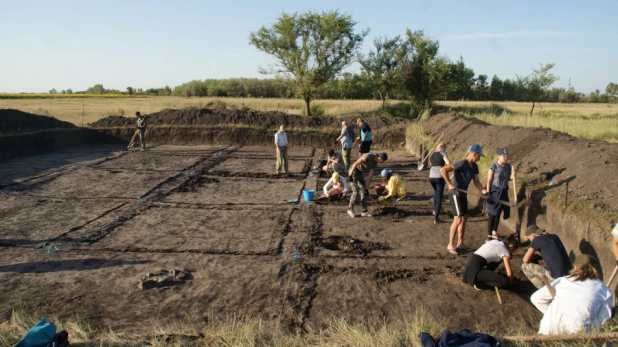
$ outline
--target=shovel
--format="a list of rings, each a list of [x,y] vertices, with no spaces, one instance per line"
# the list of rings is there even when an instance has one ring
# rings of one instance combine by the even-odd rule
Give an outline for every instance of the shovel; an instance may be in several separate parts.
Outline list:
[[[505,206],[510,207],[519,208],[525,204],[529,202],[527,199],[523,200],[517,204],[508,202],[503,200],[495,199],[487,195],[480,195],[480,198],[485,200],[497,202]],[[460,192],[468,194],[468,192],[469,191],[457,188],[455,189],[459,192]],[[451,192],[450,189],[449,192]]]
[[[442,138],[444,134],[443,132],[442,134],[435,143],[431,149],[428,149],[428,153],[427,154],[424,158],[421,156],[421,165],[417,167],[418,171],[422,171],[424,168],[424,163],[430,155],[432,149],[434,148],[435,148]]]

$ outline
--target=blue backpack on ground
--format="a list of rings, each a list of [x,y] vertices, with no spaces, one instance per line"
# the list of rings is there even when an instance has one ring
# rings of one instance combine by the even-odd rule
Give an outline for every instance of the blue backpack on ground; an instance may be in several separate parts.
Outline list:
[[[56,334],[56,327],[54,323],[46,321],[46,318],[42,318],[42,320],[30,329],[25,335],[14,347],[65,347],[69,345],[68,336],[68,332],[62,331]]]

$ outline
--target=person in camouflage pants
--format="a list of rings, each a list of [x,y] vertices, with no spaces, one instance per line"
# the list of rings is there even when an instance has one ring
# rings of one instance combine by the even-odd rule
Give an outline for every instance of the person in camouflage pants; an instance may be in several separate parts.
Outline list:
[[[368,195],[368,186],[370,185],[373,172],[379,163],[386,161],[389,156],[385,153],[379,153],[375,154],[367,153],[361,156],[352,166],[349,170],[349,178],[352,194],[350,198],[349,207],[347,212],[350,217],[355,217],[354,206],[357,195],[360,194],[362,211],[361,216],[366,217],[370,217],[372,216],[367,209],[366,199]],[[365,169],[369,169],[368,177],[366,181],[363,172]]]
[[[137,122],[137,128],[127,148],[127,150],[130,148],[135,147],[133,146],[136,145],[138,135],[140,140],[141,146],[141,151],[144,151],[146,148],[145,132],[146,128],[146,118],[139,113],[141,112],[136,112],[136,116],[138,117]]]

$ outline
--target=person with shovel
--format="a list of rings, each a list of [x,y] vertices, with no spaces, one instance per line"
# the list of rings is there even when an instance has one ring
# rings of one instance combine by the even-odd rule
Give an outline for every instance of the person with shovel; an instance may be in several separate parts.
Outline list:
[[[342,121],[341,125],[342,127],[341,133],[336,139],[334,143],[337,144],[338,141],[341,141],[342,151],[343,157],[343,161],[346,168],[349,168],[351,164],[351,153],[353,145],[353,134],[351,134],[346,121]]]
[[[281,125],[278,132],[275,134],[276,156],[277,154],[276,169],[276,174],[280,174],[282,169],[284,173],[288,173],[288,160],[287,156],[288,142],[287,135],[284,129],[284,125]]]
[[[464,243],[464,238],[466,223],[468,216],[468,203],[467,194],[461,190],[467,190],[471,180],[480,191],[482,195],[487,194],[486,189],[481,183],[479,177],[479,171],[477,163],[483,155],[481,145],[475,144],[470,147],[466,158],[445,166],[440,169],[441,174],[448,186],[454,220],[450,228],[449,243],[446,250],[451,254],[458,255],[460,251],[464,252],[468,250]],[[453,183],[449,177],[449,172],[454,172],[455,183]],[[457,247],[454,244],[456,232],[458,235]]]
[[[384,169],[381,173],[383,180],[383,184],[376,187],[376,192],[379,196],[378,201],[380,202],[388,200],[397,196],[401,198],[405,197],[407,193],[407,188],[405,183],[398,174],[392,174],[392,170],[388,169]],[[386,196],[381,194],[386,191]]]
[[[541,277],[545,276],[550,282],[560,277],[567,276],[571,269],[572,265],[565,248],[558,235],[546,233],[544,229],[542,229],[535,225],[529,225],[524,233],[530,242],[530,246],[523,258],[522,270],[526,276],[536,288],[540,288],[545,285]],[[533,262],[534,258],[535,252],[539,252],[547,267],[542,266]]]
[[[578,254],[575,259],[573,268],[567,276],[556,279],[550,285],[552,289],[544,286],[531,295],[531,303],[544,314],[540,322],[538,333],[543,335],[562,334],[573,334],[583,332],[589,333],[607,322],[611,317],[612,313],[613,295],[610,289],[599,279],[597,270],[598,262],[596,258],[585,254]]]
[[[388,154],[383,152],[374,154],[370,153],[363,154],[355,163],[354,162],[348,172],[349,176],[349,181],[351,184],[352,194],[350,198],[348,211],[347,212],[350,217],[355,217],[354,208],[357,195],[360,193],[362,211],[361,216],[366,217],[370,217],[372,216],[367,209],[367,205],[366,200],[369,194],[367,187],[370,185],[373,172],[377,167],[379,163],[385,162],[388,158]],[[369,170],[368,177],[366,181],[363,172],[367,169]]]
[[[370,126],[361,118],[357,118],[357,124],[360,128],[360,137],[356,138],[361,140],[359,155],[363,156],[362,155],[370,152],[372,141],[372,132]]]
[[[510,261],[512,255],[519,245],[516,232],[503,239],[503,241],[497,240],[493,240],[484,244],[469,257],[465,268],[463,272],[463,282],[473,286],[478,290],[488,289],[496,287],[501,289],[514,281],[513,273]],[[504,261],[507,276],[494,272],[498,267]]]
[[[445,181],[441,174],[440,169],[444,166],[452,164],[446,152],[446,146],[445,142],[440,142],[437,147],[437,150],[430,156],[429,160],[431,164],[429,175],[429,180],[434,190],[433,199],[433,206],[434,224],[438,224],[442,203],[443,196],[445,188]]]
[[[324,185],[323,189],[325,198],[338,199],[342,197],[349,192],[349,187],[345,178],[340,176],[339,172],[334,172],[328,182]]]
[[[492,200],[488,200],[486,206],[486,210],[488,214],[488,235],[486,241],[494,239],[501,239],[497,232],[501,214],[506,221],[510,216],[510,208],[497,200],[509,202],[509,180],[515,181],[515,169],[507,162],[509,158],[509,151],[505,148],[499,148],[497,152],[498,156],[498,160],[489,167],[488,171],[487,186],[489,189],[489,193]]]
[[[135,113],[137,120],[137,128],[128,146],[127,145],[127,150],[133,147],[137,144],[137,140],[138,136],[141,144],[141,151],[145,151],[146,147],[145,133],[147,124],[146,117],[141,115],[139,111]]]

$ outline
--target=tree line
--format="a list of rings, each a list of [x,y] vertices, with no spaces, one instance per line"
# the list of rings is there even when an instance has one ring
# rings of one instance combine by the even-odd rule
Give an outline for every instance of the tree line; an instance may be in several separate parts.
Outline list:
[[[541,64],[529,74],[512,78],[502,79],[496,75],[489,79],[487,75],[476,75],[472,68],[468,67],[462,57],[453,62],[439,52],[439,41],[426,35],[422,30],[412,31],[408,28],[404,35],[376,38],[369,53],[360,53],[359,49],[369,30],[354,31],[356,23],[351,16],[334,11],[309,12],[280,15],[273,25],[263,27],[249,34],[249,43],[265,53],[275,58],[276,64],[260,69],[260,73],[272,75],[276,78],[241,78],[194,80],[175,87],[152,88],[144,90],[127,87],[125,91],[109,90],[98,84],[81,93],[103,94],[112,93],[135,95],[146,95],[198,97],[235,97],[300,98],[305,101],[305,114],[311,115],[310,102],[316,99],[381,99],[384,107],[388,99],[407,100],[417,114],[432,107],[436,100],[515,101],[532,102],[531,114],[536,102],[561,102],[565,103],[586,102],[597,103],[616,102],[618,98],[618,84],[609,82],[603,94],[599,89],[587,94],[577,92],[572,88],[550,88],[559,78],[552,73],[553,63]],[[344,72],[345,68],[356,62],[361,66],[359,73]]]

